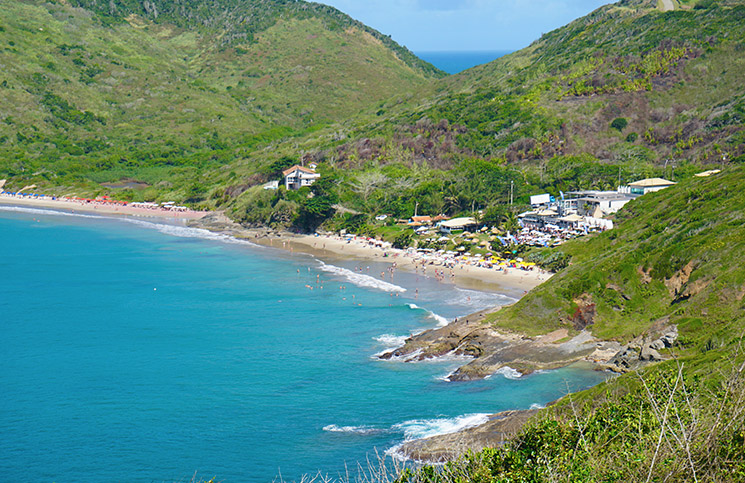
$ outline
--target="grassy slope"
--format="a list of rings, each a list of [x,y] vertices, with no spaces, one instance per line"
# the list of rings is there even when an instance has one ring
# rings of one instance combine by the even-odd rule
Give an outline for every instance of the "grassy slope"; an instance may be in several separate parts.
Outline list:
[[[399,218],[412,215],[414,197],[420,202],[420,212],[456,214],[509,202],[511,180],[515,180],[515,197],[519,203],[535,192],[583,189],[614,189],[617,185],[652,176],[672,177],[686,178],[708,166],[743,162],[745,154],[745,87],[741,80],[745,72],[745,6],[741,0],[723,0],[695,10],[701,2],[686,2],[687,10],[662,13],[649,1],[626,1],[610,5],[547,34],[526,49],[423,87],[414,98],[400,95],[380,103],[375,115],[358,116],[323,132],[297,139],[298,149],[313,156],[336,181],[340,203],[359,211],[392,213]],[[238,199],[227,199],[239,218],[247,211],[258,213],[269,200],[254,188]],[[355,186],[370,175],[387,178],[363,200]],[[619,129],[610,127],[615,118],[624,118],[627,125]],[[281,146],[275,157],[292,153]],[[268,220],[264,215],[250,218],[255,221]]]
[[[447,118],[453,123],[464,123],[472,130],[461,142],[482,155],[506,156],[509,161],[540,159],[556,154],[589,153],[602,160],[621,161],[642,157],[652,161],[667,156],[719,161],[714,144],[727,145],[740,156],[740,138],[730,138],[732,125],[742,125],[743,121],[722,123],[723,116],[740,112],[745,93],[741,79],[744,71],[745,7],[740,1],[717,2],[710,8],[661,13],[648,2],[623,1],[602,8],[544,36],[526,49],[440,82],[441,92],[432,107],[414,113],[410,118],[422,115]],[[630,124],[620,132],[610,128],[610,122],[617,117],[625,117]],[[624,140],[633,132],[640,136],[633,143]],[[515,143],[528,138],[528,143]]]
[[[597,312],[591,330],[597,336],[625,341],[643,333],[656,322],[679,325],[683,342],[688,346],[716,343],[731,330],[729,324],[740,316],[745,305],[745,265],[741,260],[745,247],[745,224],[742,219],[745,208],[745,168],[732,168],[719,175],[706,178],[692,178],[660,192],[648,194],[628,204],[618,215],[615,229],[597,236],[578,239],[563,245],[561,250],[573,256],[570,266],[530,293],[513,307],[494,315],[493,324],[537,334],[566,326],[572,329],[577,308],[594,302]]]
[[[21,2],[7,1],[0,12],[0,94],[0,176],[49,185],[79,185],[82,179],[98,182],[132,178],[151,183],[165,182],[158,190],[193,183],[204,170],[215,170],[254,151],[258,144],[311,130],[374,106],[377,101],[416,88],[437,72],[406,61],[374,32],[351,21],[345,28],[328,29],[325,17],[310,15],[280,19],[253,35],[252,41],[223,47],[214,31],[155,23],[139,15],[127,15],[127,21],[103,22],[89,12],[63,3]],[[180,199],[190,197],[182,191]]]
[[[607,481],[742,481],[745,476],[745,352],[742,346],[745,329],[745,224],[742,216],[745,211],[745,168],[738,167],[709,178],[694,178],[632,202],[621,212],[617,229],[563,245],[574,258],[574,263],[512,306],[496,314],[492,321],[496,326],[536,334],[564,326],[570,327],[577,297],[597,304],[597,315],[590,329],[598,336],[626,340],[658,326],[677,324],[680,330],[679,345],[663,352],[675,358],[620,377],[588,390],[567,396],[539,415],[511,442],[501,449],[488,449],[437,469],[428,467],[401,475],[398,481],[418,482]],[[690,276],[685,283],[670,284],[679,277],[682,270]]]

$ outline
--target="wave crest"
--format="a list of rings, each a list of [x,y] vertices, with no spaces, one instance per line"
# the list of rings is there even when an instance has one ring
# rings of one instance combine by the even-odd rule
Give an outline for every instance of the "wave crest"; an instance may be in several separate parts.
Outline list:
[[[402,431],[406,441],[425,438],[433,436],[455,433],[464,429],[477,426],[486,423],[489,419],[489,414],[485,413],[473,413],[450,418],[422,419],[410,420],[394,425],[392,429],[398,431]]]
[[[423,308],[413,303],[409,303],[405,305],[407,305],[410,309],[415,310],[420,310],[426,312],[428,318],[432,319],[436,321],[438,327],[443,327],[449,324],[449,320],[448,319],[433,312],[429,310]]]
[[[255,247],[260,247],[257,244],[222,233],[213,232],[205,229],[188,227],[176,225],[157,223],[128,218],[122,219],[128,222],[145,228],[154,229],[164,234],[177,237],[186,238],[195,238],[211,240],[233,244],[245,245]]]
[[[344,278],[355,285],[362,287],[375,289],[387,292],[398,292],[402,293],[407,291],[405,288],[380,280],[368,275],[354,272],[350,270],[321,262],[320,263],[320,269],[328,273],[331,273]]]
[[[333,424],[322,427],[323,431],[337,433],[369,434],[381,432],[383,430],[369,426],[338,426]]]
[[[515,369],[508,366],[504,366],[493,373],[495,374],[499,374],[507,379],[514,380],[520,379],[523,375],[522,373]]]

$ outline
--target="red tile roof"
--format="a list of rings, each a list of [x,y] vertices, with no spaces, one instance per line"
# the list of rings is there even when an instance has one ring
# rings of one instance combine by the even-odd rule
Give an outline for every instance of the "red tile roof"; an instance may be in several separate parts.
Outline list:
[[[306,173],[311,174],[315,174],[315,171],[309,168],[304,167],[299,165],[296,165],[283,171],[283,175],[286,176],[295,171],[295,170],[299,170]]]

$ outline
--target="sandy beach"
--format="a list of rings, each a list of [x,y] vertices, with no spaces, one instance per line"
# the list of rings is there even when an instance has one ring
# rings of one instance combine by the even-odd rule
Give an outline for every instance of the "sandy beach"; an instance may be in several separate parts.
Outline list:
[[[372,261],[389,264],[394,269],[400,269],[421,274],[444,283],[453,283],[462,288],[501,293],[518,298],[553,275],[536,267],[532,271],[506,267],[494,268],[483,268],[475,263],[432,253],[426,254],[411,249],[407,250],[395,249],[388,244],[362,237],[341,236],[332,234],[305,235],[261,229],[247,228],[233,222],[220,212],[211,214],[189,222],[190,226],[206,229],[244,239],[266,246],[309,254],[325,260],[331,260],[340,258],[363,261]],[[388,280],[387,274],[383,280]]]
[[[537,268],[530,270],[509,267],[485,268],[472,261],[415,251],[395,249],[386,244],[362,237],[345,237],[329,234],[302,235],[261,229],[246,228],[234,222],[221,213],[201,211],[173,211],[161,208],[149,208],[98,201],[86,201],[63,198],[20,196],[0,194],[0,204],[112,216],[128,216],[177,220],[185,220],[192,226],[226,234],[276,248],[306,253],[325,259],[340,258],[388,263],[395,269],[401,269],[418,273],[445,283],[453,283],[464,288],[497,292],[518,297],[549,278],[551,274]]]
[[[499,269],[482,267],[472,263],[431,254],[424,254],[411,250],[394,249],[388,246],[376,246],[375,242],[362,237],[344,238],[334,235],[291,235],[283,238],[296,249],[314,254],[322,257],[331,255],[354,259],[390,263],[397,268],[422,274],[428,277],[437,279],[444,283],[453,283],[464,288],[493,291],[516,296],[520,296],[549,278],[551,274],[540,269],[528,270],[503,267]]]
[[[193,220],[201,218],[209,213],[204,211],[174,211],[166,209],[147,208],[101,201],[83,201],[66,198],[53,198],[48,196],[40,197],[23,196],[0,194],[0,204],[7,205],[59,210],[74,212],[92,213],[104,215],[113,215],[177,219]]]

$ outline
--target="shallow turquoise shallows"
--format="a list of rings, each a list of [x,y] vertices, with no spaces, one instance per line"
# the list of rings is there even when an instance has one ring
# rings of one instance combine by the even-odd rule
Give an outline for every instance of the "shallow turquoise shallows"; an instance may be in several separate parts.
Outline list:
[[[460,363],[454,360],[414,364],[376,360],[373,356],[410,334],[486,306],[507,303],[510,297],[463,290],[401,272],[380,284],[381,266],[344,261],[320,261],[308,256],[254,246],[201,231],[143,221],[54,214],[48,211],[0,208],[0,325],[2,349],[0,416],[0,481],[123,482],[188,481],[193,477],[231,482],[269,482],[280,476],[288,482],[319,473],[336,476],[371,455],[388,453],[405,439],[451,430],[483,419],[484,414],[550,402],[568,390],[596,384],[607,376],[574,367],[513,379],[509,371],[480,382],[450,383],[442,379]]]

